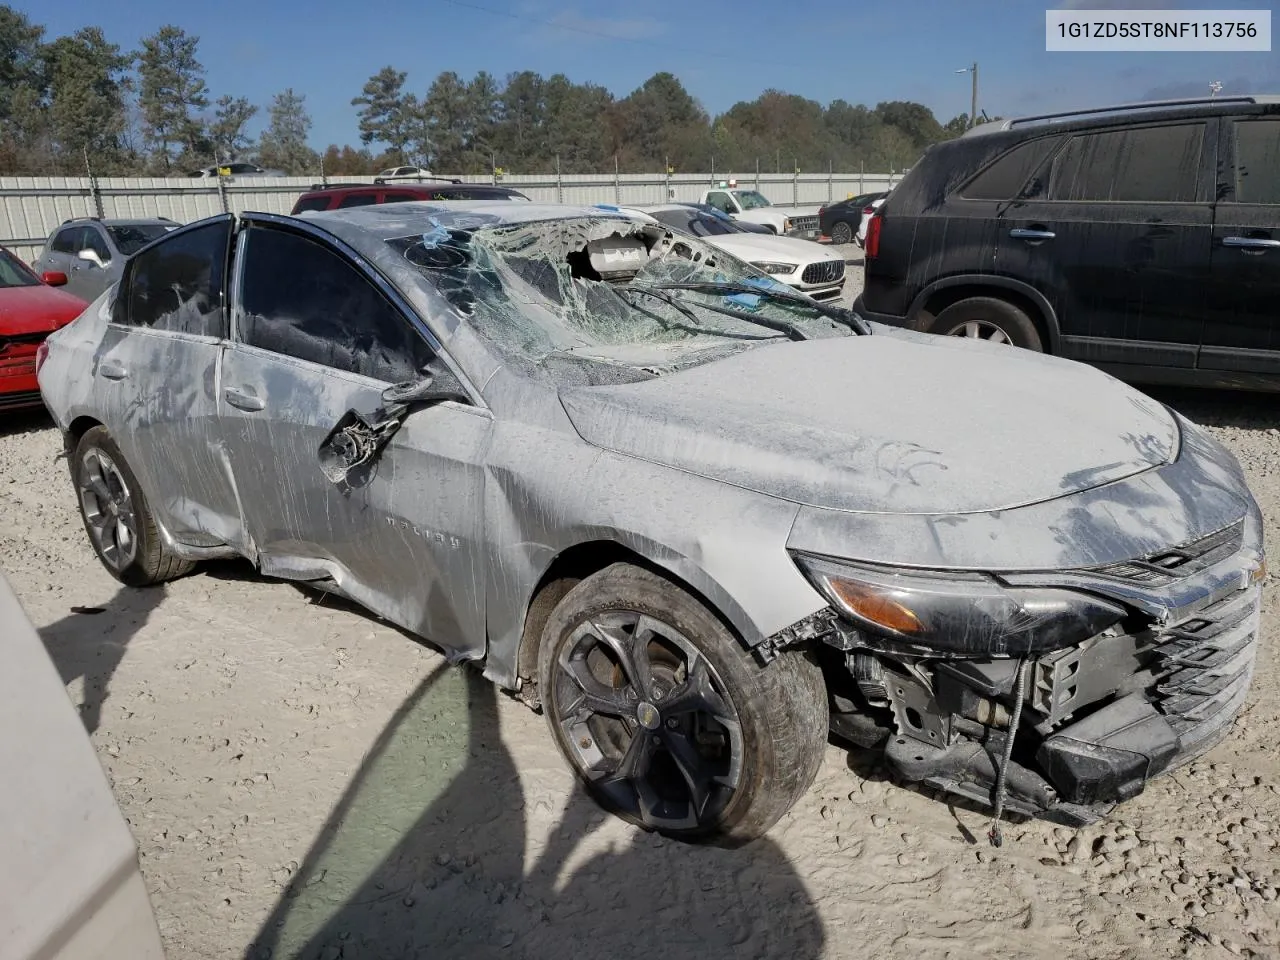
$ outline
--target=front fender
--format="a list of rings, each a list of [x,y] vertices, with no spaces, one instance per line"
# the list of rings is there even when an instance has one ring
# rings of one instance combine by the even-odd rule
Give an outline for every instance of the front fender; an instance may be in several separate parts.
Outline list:
[[[983,273],[979,274],[958,274],[935,280],[921,290],[912,301],[907,313],[908,324],[914,329],[920,329],[921,317],[925,305],[932,296],[939,291],[960,286],[980,288],[985,287],[998,291],[1005,290],[1016,293],[1030,300],[1039,311],[1048,335],[1050,353],[1059,354],[1061,332],[1056,312],[1046,297],[1033,286],[1014,278],[995,274]]]

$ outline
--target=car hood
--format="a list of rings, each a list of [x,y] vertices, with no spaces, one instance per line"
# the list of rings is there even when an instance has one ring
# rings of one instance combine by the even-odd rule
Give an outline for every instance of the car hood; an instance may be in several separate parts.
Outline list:
[[[704,238],[706,242],[748,262],[773,261],[805,264],[821,261],[843,259],[840,255],[810,241],[790,237],[776,236],[769,234],[744,234],[718,235]]]
[[[0,336],[24,335],[55,330],[74,319],[87,307],[87,303],[66,292],[42,284],[32,286],[0,288]]]
[[[1174,459],[1180,432],[1164,407],[1095,369],[1082,364],[963,338],[874,335],[771,345],[642,383],[563,389],[560,400],[581,438],[594,445],[806,505],[855,512],[952,514],[1001,510],[1065,496],[1128,477]]]

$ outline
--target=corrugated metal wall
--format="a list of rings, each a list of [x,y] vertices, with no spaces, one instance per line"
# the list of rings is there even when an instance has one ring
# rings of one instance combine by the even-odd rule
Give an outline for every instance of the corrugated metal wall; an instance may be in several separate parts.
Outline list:
[[[311,177],[267,178],[238,178],[222,184],[215,180],[146,178],[86,178],[38,177],[0,177],[0,243],[28,263],[38,256],[50,232],[67,218],[89,216],[112,218],[165,217],[184,224],[228,210],[237,213],[252,210],[288,214],[299,195],[317,182]],[[533,200],[587,205],[601,203],[644,204],[668,200],[695,201],[712,184],[728,174],[682,174],[666,177],[660,174],[620,175],[510,175],[499,182],[526,193]],[[885,189],[901,177],[882,174],[760,174],[758,188],[775,204],[823,204],[862,192]],[[756,187],[756,174],[737,174],[739,187]],[[334,177],[329,182],[372,182],[373,177]],[[468,182],[492,182],[487,176],[464,177]]]

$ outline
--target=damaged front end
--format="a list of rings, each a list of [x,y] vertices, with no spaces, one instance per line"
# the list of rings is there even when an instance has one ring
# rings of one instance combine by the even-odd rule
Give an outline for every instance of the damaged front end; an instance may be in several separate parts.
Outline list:
[[[1256,653],[1263,565],[1258,526],[1247,519],[1163,554],[1109,566],[1045,574],[991,575],[865,567],[797,553],[795,560],[831,606],[768,639],[761,652],[766,657],[786,646],[815,641],[829,678],[833,732],[866,748],[883,748],[888,761],[902,777],[993,808],[1079,826],[1105,816],[1116,803],[1141,793],[1148,780],[1207,750],[1225,734],[1247,695]]]

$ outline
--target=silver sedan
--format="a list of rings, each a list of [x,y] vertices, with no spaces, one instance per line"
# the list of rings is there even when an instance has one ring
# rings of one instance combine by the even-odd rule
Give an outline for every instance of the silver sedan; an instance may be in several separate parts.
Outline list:
[[[245,556],[263,572],[343,595],[426,639],[544,711],[557,744],[594,798],[629,821],[685,839],[737,843],[764,833],[813,782],[829,732],[882,751],[901,776],[1010,811],[1087,823],[1223,734],[1246,694],[1255,655],[1262,560],[1259,512],[1231,455],[1192,423],[1091,367],[1005,347],[868,326],[854,313],[801,296],[702,240],[601,209],[500,202],[399,203],[290,217],[261,214],[213,218],[173,232],[133,257],[121,281],[47,342],[38,375],[45,400],[62,430],[90,544],[115,577],[138,588],[187,573],[204,558]]]

